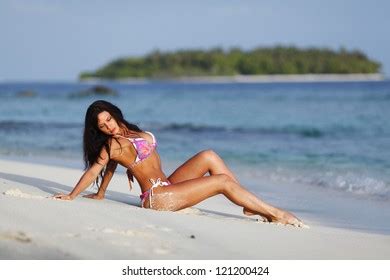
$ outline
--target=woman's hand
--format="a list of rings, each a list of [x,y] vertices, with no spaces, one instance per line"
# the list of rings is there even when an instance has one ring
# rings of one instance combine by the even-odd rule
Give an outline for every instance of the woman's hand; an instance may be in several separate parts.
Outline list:
[[[88,198],[99,200],[103,200],[104,199],[104,195],[102,195],[98,193],[94,194],[83,195],[83,197]]]
[[[63,194],[59,193],[61,194],[57,194],[53,196],[53,199],[66,200],[73,200],[74,198],[68,194]]]

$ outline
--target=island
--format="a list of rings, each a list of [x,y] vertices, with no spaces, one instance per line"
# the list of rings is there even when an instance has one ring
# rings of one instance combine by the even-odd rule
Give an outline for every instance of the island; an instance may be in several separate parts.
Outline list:
[[[325,48],[305,48],[275,46],[277,47],[261,47],[250,50],[243,50],[236,48],[225,50],[221,48],[215,48],[207,50],[196,49],[180,50],[169,52],[163,52],[156,50],[144,56],[138,57],[124,57],[116,59],[96,70],[83,72],[79,75],[79,79],[121,79],[136,78],[159,79],[171,79],[187,77],[227,77],[240,75],[244,76],[259,75],[291,75],[314,74],[378,74],[381,70],[381,64],[368,58],[362,51],[356,50],[349,51],[344,48],[337,50]]]

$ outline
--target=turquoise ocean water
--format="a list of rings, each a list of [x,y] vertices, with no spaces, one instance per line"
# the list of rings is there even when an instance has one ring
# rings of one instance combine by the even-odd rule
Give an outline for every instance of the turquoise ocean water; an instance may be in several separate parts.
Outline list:
[[[81,161],[81,140],[84,116],[87,106],[95,100],[104,99],[112,102],[121,108],[127,120],[155,133],[159,142],[159,151],[162,158],[168,162],[179,163],[200,150],[212,148],[231,165],[243,170],[247,169],[258,176],[272,180],[309,185],[312,189],[331,190],[362,199],[390,203],[390,81],[376,82],[292,83],[261,83],[255,84],[233,83],[203,83],[166,82],[120,83],[108,82],[104,84],[118,91],[118,96],[108,97],[74,97],[74,93],[91,87],[93,83],[70,82],[66,83],[0,83],[0,157],[42,157]],[[34,91],[33,96],[24,96],[19,93],[26,90]]]

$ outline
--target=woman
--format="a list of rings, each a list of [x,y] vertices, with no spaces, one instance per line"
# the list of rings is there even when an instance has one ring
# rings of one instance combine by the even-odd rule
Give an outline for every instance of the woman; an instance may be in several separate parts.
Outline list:
[[[208,198],[221,193],[234,203],[242,207],[244,215],[259,215],[270,222],[274,222],[302,227],[303,223],[291,213],[272,206],[264,202],[241,186],[236,178],[217,154],[210,150],[202,151],[191,158],[178,168],[168,177],[163,173],[159,156],[156,150],[156,139],[152,133],[141,130],[138,126],[128,123],[124,118],[119,108],[108,102],[100,100],[90,105],[86,114],[83,142],[86,171],[70,194],[56,194],[54,198],[66,200],[72,200],[95,181],[99,182],[99,174],[103,179],[97,194],[86,195],[87,198],[102,199],[109,182],[116,168],[118,163],[127,168],[130,184],[135,176],[142,190],[141,201],[141,207],[157,210],[177,211],[194,205]],[[209,176],[205,176],[208,172]]]

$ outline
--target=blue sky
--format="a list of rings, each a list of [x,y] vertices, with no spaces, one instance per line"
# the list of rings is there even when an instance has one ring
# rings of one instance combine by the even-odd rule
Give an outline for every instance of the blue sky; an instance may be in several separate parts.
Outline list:
[[[246,0],[195,0],[134,1],[116,0],[107,1],[101,0],[0,0],[0,80],[75,80],[80,72],[86,70],[93,70],[117,57],[143,55],[155,49],[172,50],[187,48],[238,47],[248,49],[259,46],[290,45],[301,47],[327,47],[338,49],[342,46],[349,50],[358,49],[363,51],[371,58],[383,63],[383,72],[390,77],[390,1],[386,0],[329,0],[325,1],[311,0]]]

